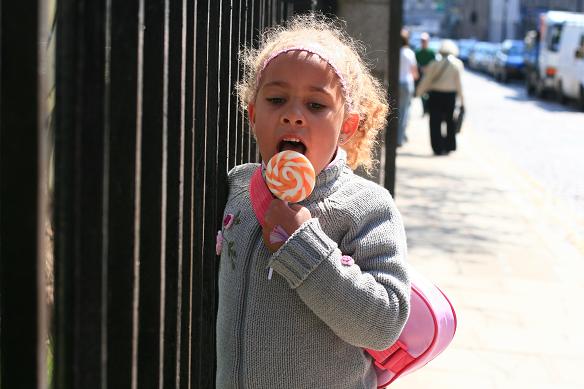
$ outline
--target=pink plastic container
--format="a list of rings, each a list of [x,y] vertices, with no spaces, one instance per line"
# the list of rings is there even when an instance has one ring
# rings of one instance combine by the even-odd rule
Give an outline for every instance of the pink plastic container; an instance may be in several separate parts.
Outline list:
[[[378,378],[378,388],[386,387],[399,377],[410,373],[420,368],[436,357],[449,345],[453,338],[457,327],[456,313],[452,305],[446,296],[439,288],[413,269],[410,269],[412,282],[410,315],[402,332],[396,343],[386,350],[379,351],[366,349],[373,358]]]

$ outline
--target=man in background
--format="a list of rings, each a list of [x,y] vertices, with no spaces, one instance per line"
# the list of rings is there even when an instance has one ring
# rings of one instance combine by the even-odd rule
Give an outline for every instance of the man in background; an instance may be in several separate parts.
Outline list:
[[[399,100],[398,133],[397,146],[400,147],[407,141],[406,130],[409,113],[410,104],[415,92],[415,81],[419,80],[418,68],[414,51],[409,46],[409,32],[402,28],[401,35],[402,46],[400,50],[399,75]]]
[[[434,51],[429,47],[429,34],[425,32],[420,35],[421,47],[417,50],[415,54],[418,67],[419,78],[416,81],[416,88],[424,73],[424,70],[430,62],[434,61],[436,56]],[[420,97],[422,102],[424,115],[429,112],[428,105],[428,96],[429,95],[425,94]]]

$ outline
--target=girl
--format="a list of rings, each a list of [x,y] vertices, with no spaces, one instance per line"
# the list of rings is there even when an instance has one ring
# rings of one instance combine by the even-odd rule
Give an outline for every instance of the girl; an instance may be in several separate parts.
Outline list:
[[[270,29],[261,38],[259,48],[245,51],[243,57],[246,73],[238,88],[242,106],[246,109],[264,163],[284,148],[300,151],[312,162],[317,176],[315,188],[308,198],[295,205],[274,198],[265,215],[264,231],[282,227],[290,237],[273,253],[262,241],[262,230],[252,208],[249,190],[250,178],[259,165],[247,163],[228,172],[230,189],[217,247],[220,260],[217,329],[217,388],[375,388],[377,383],[371,358],[363,349],[385,349],[395,342],[408,318],[410,285],[406,267],[406,240],[401,218],[387,190],[354,174],[351,168],[372,166],[371,154],[375,136],[385,123],[388,108],[382,87],[372,76],[359,56],[357,45],[329,20],[313,14],[296,17],[286,25]]]

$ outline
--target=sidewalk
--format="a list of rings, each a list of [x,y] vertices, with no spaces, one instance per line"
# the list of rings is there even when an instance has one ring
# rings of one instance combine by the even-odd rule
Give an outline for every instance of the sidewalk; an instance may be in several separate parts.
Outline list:
[[[467,120],[458,140],[458,151],[448,156],[433,157],[429,143],[428,117],[421,118],[420,100],[414,99],[407,134],[410,141],[398,150],[396,188],[396,202],[403,216],[409,242],[409,261],[421,272],[446,291],[457,311],[458,329],[453,342],[445,352],[427,366],[393,384],[391,389],[522,388],[584,388],[582,373],[584,364],[584,307],[584,223],[577,219],[554,198],[512,163],[508,161],[483,139],[472,131],[472,119]]]

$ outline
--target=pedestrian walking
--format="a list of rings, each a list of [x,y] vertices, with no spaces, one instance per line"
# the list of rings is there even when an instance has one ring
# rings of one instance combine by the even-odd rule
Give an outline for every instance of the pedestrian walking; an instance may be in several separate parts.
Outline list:
[[[458,48],[452,40],[443,40],[440,47],[439,52],[442,58],[429,64],[416,92],[417,97],[428,92],[429,116],[431,146],[435,155],[445,155],[456,150],[456,124],[454,120],[454,112],[457,96],[463,112],[464,103],[462,90],[461,77],[464,67],[463,63],[457,58]],[[442,123],[446,123],[446,133],[443,135]]]
[[[398,138],[397,143],[398,147],[403,145],[407,140],[406,130],[410,107],[415,88],[414,83],[419,77],[417,68],[417,64],[415,54],[409,46],[409,32],[404,29],[401,33],[402,46],[400,50],[399,75],[399,89]]]
[[[415,85],[416,89],[424,74],[425,69],[429,63],[436,59],[436,54],[433,49],[429,48],[429,41],[430,37],[428,33],[424,32],[420,36],[421,47],[417,49],[415,53],[418,69],[419,78],[415,81]],[[422,103],[423,111],[423,116],[429,112],[428,107],[428,95],[424,94],[419,97]]]
[[[403,223],[389,192],[380,186],[353,173],[357,166],[371,167],[374,138],[385,125],[388,106],[382,84],[373,77],[361,58],[357,43],[345,34],[337,21],[318,14],[294,16],[286,25],[269,29],[260,36],[259,48],[242,52],[245,75],[238,88],[241,105],[246,110],[264,164],[243,164],[228,173],[229,191],[222,229],[218,235],[217,250],[220,256],[217,325],[217,388],[377,388],[376,367],[363,348],[385,349],[396,341],[408,317],[410,285],[406,262],[406,242]],[[311,195],[296,205],[273,198],[265,214],[262,228],[251,205],[250,182],[272,157],[285,149],[303,153],[315,167],[316,183]],[[279,248],[273,248],[275,234],[285,236]]]

